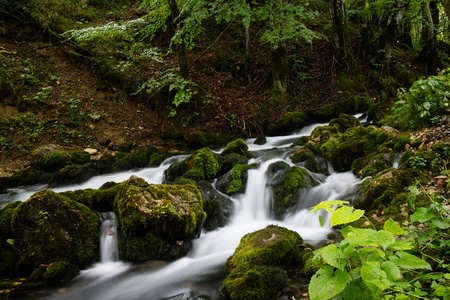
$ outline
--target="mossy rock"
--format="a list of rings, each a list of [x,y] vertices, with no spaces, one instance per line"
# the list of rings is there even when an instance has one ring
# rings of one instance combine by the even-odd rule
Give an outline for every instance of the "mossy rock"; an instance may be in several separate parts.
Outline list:
[[[259,145],[263,145],[267,143],[267,139],[265,135],[260,135],[255,139],[254,144]]]
[[[294,163],[303,162],[314,157],[315,155],[312,151],[308,149],[303,148],[298,150],[291,156],[291,161]]]
[[[273,177],[269,179],[268,184],[273,187],[274,195],[274,214],[276,219],[281,219],[288,210],[296,205],[302,199],[299,199],[299,191],[306,188],[318,185],[318,183],[314,180],[306,169],[299,167],[289,167],[291,168],[284,169],[279,172]]]
[[[71,184],[80,183],[84,182],[93,177],[99,174],[92,167],[92,163],[87,163],[83,165],[69,165],[54,173],[50,178],[48,182],[49,187],[53,187]]]
[[[233,167],[231,171],[228,172],[219,178],[216,183],[216,186],[218,190],[228,195],[231,195],[237,193],[243,193],[245,190],[248,177],[248,170],[256,168],[258,164],[245,165],[241,164],[238,164]]]
[[[368,184],[365,188],[364,193],[365,197],[355,202],[354,206],[368,211],[379,208],[379,206],[388,207],[397,194],[401,193],[414,182],[414,178],[412,177],[410,172],[403,170],[398,170],[394,168],[390,168],[375,176]]]
[[[189,147],[196,148],[200,148],[205,147],[216,144],[219,142],[219,137],[216,135],[208,132],[202,131],[197,131],[187,135],[186,140]]]
[[[233,255],[227,260],[226,265],[228,274],[222,285],[222,291],[227,299],[276,299],[276,297],[287,285],[287,275],[283,269],[293,265],[298,266],[303,240],[298,233],[276,225],[270,225],[265,228],[246,235],[241,240]]]
[[[46,183],[46,180],[45,180],[43,175],[47,174],[46,172],[32,168],[29,168],[15,173],[9,178],[8,182],[8,186],[12,187],[32,185],[40,183]]]
[[[130,236],[126,238],[119,234],[118,239],[119,258],[122,260],[134,262],[145,261],[157,258],[161,258],[164,254],[166,250],[166,243],[163,237],[149,232]]]
[[[231,153],[235,153],[243,156],[249,158],[253,157],[252,156],[251,152],[248,150],[248,146],[244,140],[242,139],[238,139],[236,140],[231,142],[227,144],[226,148],[222,151],[221,156],[224,156]]]
[[[98,255],[99,230],[100,222],[99,217],[86,206],[54,192],[49,190],[43,190],[36,193],[14,210],[11,225],[15,236],[14,247],[19,253],[18,271],[22,274],[28,274],[41,264],[48,264],[58,260],[63,260],[71,263],[80,268],[86,267],[97,259]]]
[[[99,190],[89,189],[80,190],[61,192],[60,194],[69,198],[77,202],[81,203],[94,210],[98,212],[108,212],[113,211],[114,200],[116,196],[122,188],[122,184],[116,184],[110,188],[104,189],[97,189]]]
[[[373,101],[367,94],[362,94],[357,96],[347,95],[349,96],[342,97],[336,102],[317,108],[310,109],[297,112],[290,112],[286,114],[279,119],[268,129],[268,133],[272,135],[278,135],[291,133],[307,125],[319,122],[327,122],[338,117],[341,113],[350,114],[354,114],[365,111],[372,105]]]
[[[0,208],[0,237],[2,241],[14,237],[14,234],[11,225],[12,218],[14,211],[22,202],[20,201],[15,201],[17,202],[9,203],[5,204],[1,210]]]
[[[83,165],[90,162],[90,157],[88,153],[82,150],[73,148],[65,148],[64,150],[56,151],[50,153],[34,163],[33,167],[39,170],[42,170],[46,172],[52,173],[56,172],[69,165]]]
[[[211,231],[223,226],[227,225],[230,220],[231,215],[233,207],[233,203],[230,198],[224,196],[216,190],[210,182],[203,180],[198,183],[198,188],[202,196],[203,202],[203,207],[206,214],[206,218],[203,224],[203,228],[208,231]]]
[[[298,138],[293,144],[293,146],[305,146],[310,139],[310,136],[302,136]]]
[[[155,164],[157,160],[162,162],[162,157],[157,148],[153,147],[148,148],[142,149],[129,154],[121,155],[123,156],[117,158],[113,166],[113,171],[119,171],[128,170],[136,168],[143,168],[148,166],[153,155],[153,160],[151,164]],[[155,155],[154,154],[158,155],[158,159]]]
[[[352,169],[354,174],[360,177],[374,176],[383,171],[392,167],[394,160],[397,155],[392,152],[388,152],[386,153],[372,153],[364,157],[359,158],[354,161],[352,165]]]
[[[57,261],[46,266],[43,264],[36,268],[31,275],[27,280],[27,284],[32,284],[33,286],[40,285],[47,285],[51,284],[64,283],[69,281],[75,278],[80,272],[78,268],[74,265],[69,262],[65,261]]]
[[[131,176],[129,180],[124,183],[121,190],[117,195],[114,204],[114,210],[117,216],[123,238],[127,241],[119,243],[138,242],[137,237],[150,233],[153,235],[151,239],[158,239],[162,238],[166,244],[173,244],[178,241],[192,239],[199,236],[203,222],[206,216],[203,210],[203,203],[200,192],[195,186],[187,185],[148,184],[145,180],[136,176]],[[154,252],[148,249],[147,257],[158,258],[160,253]],[[146,249],[143,247],[135,246],[135,248]],[[132,257],[127,257],[127,259],[132,259]]]
[[[343,133],[344,132],[349,128],[361,126],[360,122],[356,117],[342,113],[341,113],[338,118],[333,119],[329,121],[329,126],[335,127],[337,128],[339,132]]]
[[[18,259],[17,254],[13,246],[8,243],[7,240],[2,238],[0,242],[0,278],[9,278],[17,275],[16,272],[16,266]],[[13,240],[9,239],[10,242],[13,242]]]
[[[224,174],[231,170],[236,164],[245,165],[248,163],[248,158],[244,157],[243,156],[236,153],[231,153],[224,156],[222,161],[221,168],[218,173],[219,175],[223,175]]]
[[[330,174],[327,160],[324,157],[320,156],[315,156],[313,157],[308,159],[301,164],[302,166],[312,172],[321,174],[328,175]]]
[[[212,152],[210,148],[202,148],[197,151],[192,155],[181,162],[173,163],[165,172],[166,181],[171,182],[175,182],[176,178],[182,176],[188,171],[197,173],[200,179],[202,180],[206,179],[207,180],[214,178],[220,169],[220,157],[216,154]]]
[[[257,299],[266,300],[276,299],[280,292],[288,286],[288,277],[285,271],[281,268],[272,266],[259,265],[242,271],[233,273],[227,276],[227,278],[223,281],[222,290],[221,290],[224,297],[229,300],[252,300]]]

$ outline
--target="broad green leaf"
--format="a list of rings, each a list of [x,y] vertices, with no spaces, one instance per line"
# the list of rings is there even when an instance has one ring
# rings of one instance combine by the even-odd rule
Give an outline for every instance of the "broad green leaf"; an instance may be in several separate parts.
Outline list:
[[[378,262],[370,261],[364,261],[361,267],[361,276],[364,282],[369,288],[373,293],[380,293],[391,286],[390,282],[385,271],[380,268],[380,264]]]
[[[350,244],[354,246],[358,246],[362,247],[369,246],[376,247],[377,243],[373,242],[369,237],[369,236],[368,232],[373,229],[364,229],[354,228],[350,226],[347,227],[349,227],[343,236],[348,240]]]
[[[394,236],[390,232],[383,230],[381,230],[377,231],[368,229],[367,231],[370,239],[376,243],[384,250],[389,246],[395,242],[395,240]]]
[[[396,256],[392,256],[390,260],[398,266],[405,269],[427,269],[431,270],[431,266],[424,260],[406,252],[404,252],[400,251],[396,253]]]
[[[438,228],[442,229],[446,229],[450,227],[449,221],[445,221],[441,219],[432,219],[431,224],[432,222],[432,225]]]
[[[415,213],[414,214],[410,216],[411,222],[426,222],[430,220],[434,217],[434,213],[429,209],[424,207],[420,207],[422,208],[417,209]]]
[[[317,271],[315,275],[311,279],[309,286],[309,294],[311,300],[324,300],[329,299],[335,296],[341,292],[346,287],[349,280],[351,279],[348,273],[327,265]]]
[[[386,221],[383,227],[383,229],[395,235],[401,235],[405,234],[405,231],[394,221],[393,221],[391,217],[388,221]]]
[[[387,274],[389,280],[390,279],[392,281],[396,281],[401,278],[401,273],[399,268],[392,262],[388,261],[384,261],[381,265],[381,269]]]
[[[407,250],[412,249],[415,242],[415,240],[411,238],[409,238],[405,240],[397,240],[392,244],[391,244],[389,248],[393,250]]]
[[[357,220],[363,216],[364,214],[364,210],[357,209],[355,210],[354,208],[347,206],[343,206],[339,208],[333,213],[333,214],[331,218],[331,226],[334,226],[342,224],[350,223]]]
[[[338,248],[333,244],[332,244],[325,247],[322,253],[322,257],[326,263],[339,269],[343,271],[345,270],[345,266],[346,262],[344,258],[343,259],[342,254],[339,248]]]
[[[329,212],[332,213],[334,212],[336,206],[340,206],[350,203],[347,201],[335,200],[332,200],[328,201],[323,201],[318,204],[311,209],[309,213],[317,211],[324,209]]]

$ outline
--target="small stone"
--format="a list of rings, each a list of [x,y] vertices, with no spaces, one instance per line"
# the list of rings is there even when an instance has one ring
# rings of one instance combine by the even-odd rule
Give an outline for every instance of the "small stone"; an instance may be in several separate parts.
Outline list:
[[[98,153],[98,150],[96,149],[91,148],[87,148],[83,150],[88,153],[90,155],[94,155]]]

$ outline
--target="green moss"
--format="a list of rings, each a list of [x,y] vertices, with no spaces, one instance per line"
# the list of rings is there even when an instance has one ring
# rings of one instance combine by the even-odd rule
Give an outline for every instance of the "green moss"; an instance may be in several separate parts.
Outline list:
[[[74,265],[66,261],[56,261],[58,262],[51,263],[48,267],[45,273],[43,274],[42,279],[48,284],[54,284],[58,283],[67,282],[71,280],[76,277],[79,273],[79,269]]]
[[[242,238],[240,243],[235,252],[227,261],[226,265],[228,270],[227,278],[223,282],[222,291],[227,299],[275,299],[281,290],[287,286],[287,276],[285,272],[282,268],[291,266],[293,264],[298,266],[300,254],[300,246],[303,242],[302,238],[295,232],[282,227],[271,225],[261,230],[248,234]]]
[[[197,131],[187,136],[187,142],[190,147],[197,148],[205,147],[211,145],[215,144],[219,142],[219,138],[218,136],[208,132],[202,131]]]
[[[310,175],[306,169],[298,167],[290,167],[282,170],[276,174],[276,176],[269,181],[269,185],[273,186],[274,194],[274,210],[275,218],[280,219],[286,212],[286,210],[294,206],[297,202],[297,193],[302,189],[314,186],[318,184]]]
[[[314,157],[315,156],[313,152],[312,151],[308,149],[302,148],[295,152],[291,157],[291,161],[294,163],[303,162]]]
[[[202,179],[210,179],[214,178],[218,171],[219,171],[220,167],[218,160],[213,152],[208,148],[203,148],[198,150],[196,154],[194,155],[193,160],[193,166],[190,170],[200,175]]]
[[[235,153],[243,156],[249,158],[251,158],[251,153],[248,149],[248,146],[243,139],[238,139],[234,141],[227,144],[226,148],[222,151],[221,156],[224,156],[231,153]]]
[[[231,194],[244,191],[246,187],[246,175],[244,180],[243,175],[243,173],[249,169],[255,168],[256,164],[246,165],[236,164],[233,168],[231,172],[232,181],[231,181],[229,186],[227,190],[227,194]]]
[[[38,161],[34,165],[34,167],[41,170],[52,173],[58,171],[66,166],[74,164],[78,165],[82,165],[87,163],[90,161],[90,157],[88,153],[82,150],[78,149],[71,148],[67,148],[66,150],[55,151],[51,153],[47,156]]]
[[[32,185],[46,182],[41,179],[43,174],[45,174],[45,172],[40,170],[37,170],[33,168],[30,168],[25,170],[17,172],[12,175],[9,180],[9,184],[11,187],[25,185]]]
[[[280,268],[271,266],[256,266],[237,274],[231,274],[223,281],[222,292],[226,299],[233,300],[243,300],[266,299],[276,299],[278,295],[283,289],[287,287],[288,279],[286,272]]]
[[[100,212],[104,212],[113,211],[113,206],[115,197],[122,188],[122,184],[116,184],[110,188],[104,189],[100,189],[96,190],[90,189],[80,190],[61,192],[60,194],[69,198],[77,202],[81,203],[94,210]]]
[[[235,153],[231,153],[226,155],[223,159],[223,160],[219,174],[224,174],[229,171],[236,165],[238,164],[245,165],[247,164],[248,160],[247,158]]]
[[[94,176],[99,175],[92,167],[91,163],[87,163],[83,165],[69,165],[63,168],[52,175],[48,182],[50,187],[61,186],[61,185],[79,183],[86,181]]]
[[[148,184],[140,178],[132,176],[123,186],[120,192],[117,194],[114,205],[114,210],[118,218],[120,229],[123,233],[124,243],[148,233],[163,239],[168,244],[181,240],[191,239],[197,237],[200,233],[202,224],[206,216],[203,210],[203,202],[199,191],[194,185],[186,185]]]
[[[99,228],[100,224],[99,217],[87,207],[68,198],[49,190],[43,190],[36,193],[26,201],[20,204],[14,211],[11,224],[15,237],[14,246],[17,250],[19,255],[18,271],[24,274],[28,273],[41,264],[48,264],[57,260],[64,260],[74,264],[79,267],[84,267],[96,260],[98,252]]]
[[[166,243],[162,237],[158,235],[151,233],[143,233],[145,234],[134,235],[127,238],[119,238],[119,251],[120,259],[133,262],[142,261],[159,258],[164,252],[166,247]]]
[[[293,146],[305,146],[310,139],[310,137],[308,136],[303,136],[299,138],[293,143]]]

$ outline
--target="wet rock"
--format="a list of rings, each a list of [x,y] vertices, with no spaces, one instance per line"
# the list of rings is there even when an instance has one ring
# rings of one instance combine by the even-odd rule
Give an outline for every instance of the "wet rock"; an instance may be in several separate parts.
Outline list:
[[[32,165],[35,169],[40,170],[51,173],[56,172],[61,169],[69,165],[82,165],[88,163],[90,160],[89,154],[83,150],[72,148],[67,147],[61,150],[57,147],[53,145],[49,145],[48,147],[44,148],[40,148],[33,152],[32,157]]]
[[[230,198],[226,197],[220,193],[214,188],[210,182],[203,180],[199,182],[198,187],[202,196],[204,210],[207,215],[203,225],[203,228],[208,231],[211,231],[224,226],[228,224],[232,211],[233,203]]]
[[[248,149],[248,146],[243,139],[238,139],[234,141],[227,144],[226,148],[222,151],[221,156],[224,156],[231,153],[235,153],[243,156],[249,158],[251,158],[251,153]]]
[[[235,193],[243,193],[245,190],[248,177],[248,170],[256,168],[259,165],[255,164],[248,165],[238,164],[233,167],[231,171],[228,172],[219,178],[216,183],[216,186],[218,190],[228,195],[231,195]]]
[[[228,259],[226,265],[228,274],[222,285],[222,292],[226,299],[276,299],[277,295],[288,285],[288,277],[284,269],[292,265],[297,265],[301,264],[301,245],[303,241],[299,234],[295,232],[282,227],[271,225],[261,230],[245,235],[242,239],[234,254]]]
[[[98,216],[87,207],[68,198],[49,190],[43,190],[38,192],[21,204],[14,210],[11,225],[15,238],[14,245],[19,257],[17,269],[20,274],[28,274],[42,264],[48,264],[60,260],[66,261],[80,268],[85,267],[95,261],[98,256],[98,246],[100,221]]]
[[[178,241],[193,239],[199,236],[203,222],[206,216],[203,209],[203,203],[200,192],[195,186],[187,185],[148,184],[143,179],[132,175],[129,180],[124,183],[121,190],[117,195],[114,204],[114,210],[117,216],[123,236],[119,236],[119,242],[121,258],[132,261],[163,257],[167,251],[164,247],[167,243],[175,247]]]

